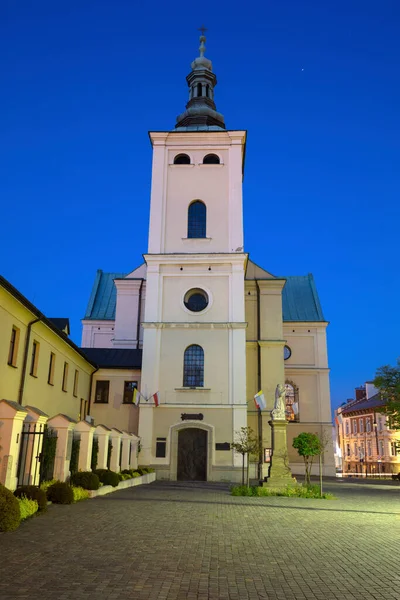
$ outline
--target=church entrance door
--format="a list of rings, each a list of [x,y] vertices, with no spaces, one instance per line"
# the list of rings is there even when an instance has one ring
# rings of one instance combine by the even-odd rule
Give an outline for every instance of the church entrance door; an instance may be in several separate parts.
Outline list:
[[[177,480],[207,481],[207,450],[208,434],[205,430],[197,428],[187,428],[178,432],[178,455]]]

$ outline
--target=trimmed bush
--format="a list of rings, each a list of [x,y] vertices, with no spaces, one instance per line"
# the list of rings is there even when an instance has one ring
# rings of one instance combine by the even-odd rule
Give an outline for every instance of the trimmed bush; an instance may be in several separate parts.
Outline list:
[[[23,495],[17,498],[18,504],[19,502],[20,516],[21,520],[24,520],[34,515],[38,510],[38,502]]]
[[[96,470],[95,472],[98,476],[100,480],[100,482],[104,484],[105,485],[110,485],[114,487],[118,487],[120,480],[119,475],[113,471],[107,470],[102,470]]]
[[[75,502],[81,501],[90,498],[88,490],[81,487],[78,487],[72,486],[74,501]]]
[[[48,488],[55,483],[59,483],[60,481],[56,479],[51,479],[53,480],[43,481],[40,485],[40,489],[47,493]]]
[[[31,485],[26,485],[18,488],[14,491],[14,495],[18,498],[25,497],[30,500],[34,500],[37,502],[39,511],[45,511],[47,508],[47,498],[46,493],[44,490]]]
[[[50,501],[54,503],[65,504],[71,504],[74,500],[73,490],[70,485],[64,482],[57,482],[50,486],[47,491],[47,496]]]
[[[18,528],[21,519],[19,503],[17,499],[11,491],[1,484],[0,485],[0,531],[6,532],[8,531],[12,531]]]
[[[72,474],[70,480],[72,486],[81,487],[87,490],[98,490],[100,486],[100,480],[98,476],[95,472],[89,471],[85,471],[81,472],[77,472]]]
[[[120,472],[116,474],[118,475],[120,481],[123,481],[124,479],[124,477],[122,473]]]

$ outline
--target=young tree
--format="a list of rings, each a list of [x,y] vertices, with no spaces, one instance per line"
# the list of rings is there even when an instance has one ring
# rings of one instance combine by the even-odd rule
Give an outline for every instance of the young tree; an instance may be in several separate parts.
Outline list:
[[[247,465],[246,480],[246,484],[249,488],[249,456],[252,454],[257,454],[259,450],[259,444],[254,432],[251,427],[242,427],[240,430],[235,432],[235,441],[232,443],[232,447],[237,453],[242,454],[242,485],[244,485],[245,475],[245,456],[248,455]]]
[[[380,393],[383,398],[387,399],[387,404],[383,407],[379,409],[382,413],[386,414],[389,418],[391,429],[400,429],[400,358],[399,358],[395,367],[388,365],[378,368],[373,383]]]
[[[320,455],[324,451],[318,435],[312,433],[304,432],[295,437],[293,441],[293,446],[303,458],[305,466],[305,483],[308,487],[311,484],[310,480],[312,465],[314,457]]]

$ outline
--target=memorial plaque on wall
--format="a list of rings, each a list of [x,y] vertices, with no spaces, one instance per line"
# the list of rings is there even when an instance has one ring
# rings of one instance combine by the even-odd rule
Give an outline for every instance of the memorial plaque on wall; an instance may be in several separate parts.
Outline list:
[[[181,419],[182,421],[187,420],[198,420],[202,421],[203,419],[204,418],[202,413],[191,414],[187,413],[182,413],[181,415]]]
[[[215,449],[221,451],[229,451],[231,448],[230,443],[226,442],[224,443],[216,443],[216,445]]]

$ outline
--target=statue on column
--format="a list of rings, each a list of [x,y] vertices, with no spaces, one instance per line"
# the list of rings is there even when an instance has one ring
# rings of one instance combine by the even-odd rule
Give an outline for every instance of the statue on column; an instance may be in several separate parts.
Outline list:
[[[271,416],[273,421],[278,420],[286,420],[286,395],[285,386],[282,384],[278,384],[276,388],[275,395],[275,401],[273,410],[271,412]]]

